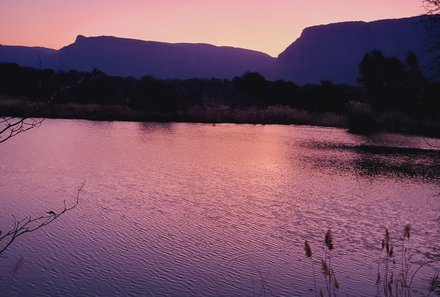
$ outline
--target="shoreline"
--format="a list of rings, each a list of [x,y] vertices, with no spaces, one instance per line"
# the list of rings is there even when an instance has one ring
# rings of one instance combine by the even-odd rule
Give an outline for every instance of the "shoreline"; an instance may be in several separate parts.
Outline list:
[[[301,125],[340,128],[350,130],[348,115],[326,112],[313,112],[276,105],[263,108],[252,107],[244,108],[234,108],[227,106],[203,107],[197,107],[186,110],[170,112],[153,112],[137,110],[127,105],[109,105],[68,103],[64,104],[50,104],[39,108],[34,102],[21,98],[6,96],[0,96],[0,116],[60,119],[72,119],[98,121],[128,121],[132,122],[185,123],[219,124],[224,123],[236,124],[287,125]],[[380,115],[378,129],[372,133],[353,133],[357,134],[373,134],[377,132],[386,132],[440,138],[440,121],[428,120],[416,120],[399,114],[385,113]]]

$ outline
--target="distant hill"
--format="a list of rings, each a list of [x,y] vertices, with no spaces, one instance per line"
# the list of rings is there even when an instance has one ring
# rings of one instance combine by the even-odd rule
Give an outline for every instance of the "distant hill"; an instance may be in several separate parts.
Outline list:
[[[38,68],[44,65],[45,68],[52,68],[56,67],[54,57],[57,52],[56,50],[40,47],[11,46],[0,45],[0,63],[10,62],[19,64],[21,66],[31,67]]]
[[[0,62],[12,62],[23,66],[47,68],[66,71],[71,70],[90,71],[96,68],[110,75],[139,77],[149,75],[159,78],[187,79],[192,78],[232,78],[248,71],[261,73],[269,78],[273,76],[273,69],[276,59],[260,52],[232,47],[219,47],[207,44],[169,43],[155,42],[105,36],[97,37],[86,37],[79,35],[74,43],[63,48],[58,51],[44,48],[32,47],[0,46]]]
[[[278,79],[291,80],[298,84],[315,83],[325,80],[340,83],[357,84],[358,66],[364,54],[374,49],[379,49],[387,56],[395,56],[403,60],[408,51],[414,51],[419,59],[421,68],[429,78],[436,78],[431,65],[432,57],[428,52],[431,36],[426,24],[426,16],[368,22],[346,22],[305,28],[300,37],[275,59],[264,53],[239,48],[214,46],[208,44],[168,43],[103,36],[97,37],[86,37],[79,35],[74,43],[57,50],[36,47],[0,46],[0,62],[13,62],[23,66],[49,68],[57,70],[75,70],[90,71],[96,68],[110,75],[139,77],[149,75],[159,78],[187,79],[192,78],[232,78],[248,71],[261,73],[268,79]]]
[[[58,53],[58,69],[62,70],[75,69],[87,71],[97,68],[111,75],[140,77],[145,75],[149,75],[159,78],[175,78],[179,79],[198,78],[231,78],[249,71],[257,71],[271,77],[275,59],[265,54],[254,51],[230,47],[221,47],[205,44],[191,44],[179,43],[175,44],[110,37],[88,37],[78,36],[75,43],[61,49]]]
[[[336,83],[357,83],[358,66],[364,54],[374,49],[379,49],[387,56],[395,56],[404,60],[408,51],[413,51],[419,59],[421,69],[432,78],[433,69],[430,68],[431,56],[428,52],[431,38],[425,16],[408,18],[368,22],[348,22],[317,26],[306,28],[298,39],[294,42],[278,57],[276,74],[281,78],[294,81],[299,84],[312,83],[317,83],[323,80],[329,80]]]

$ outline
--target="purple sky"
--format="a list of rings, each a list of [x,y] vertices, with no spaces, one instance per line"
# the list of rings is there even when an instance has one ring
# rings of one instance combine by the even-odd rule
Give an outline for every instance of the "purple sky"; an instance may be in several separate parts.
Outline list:
[[[368,21],[386,18],[397,18],[417,15],[423,12],[421,0],[309,0],[305,1],[287,0],[122,0],[0,0],[0,44],[11,45],[45,46],[57,49],[74,41],[76,35],[81,34],[88,36],[107,35],[122,37],[170,42],[199,42],[248,48],[265,52],[275,57],[300,35],[303,28],[313,25],[344,21],[359,20]]]

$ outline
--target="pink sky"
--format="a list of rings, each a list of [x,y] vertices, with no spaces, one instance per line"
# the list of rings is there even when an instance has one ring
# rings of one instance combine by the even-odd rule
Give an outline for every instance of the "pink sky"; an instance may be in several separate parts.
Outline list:
[[[78,34],[89,36],[108,35],[146,40],[152,40],[168,42],[198,42],[247,48],[262,51],[275,57],[300,35],[303,28],[313,25],[344,21],[359,20],[368,21],[387,18],[397,18],[417,15],[423,12],[421,0],[307,0],[303,1],[289,0],[135,0],[0,0],[0,44],[11,45],[43,46],[57,49],[73,42]]]

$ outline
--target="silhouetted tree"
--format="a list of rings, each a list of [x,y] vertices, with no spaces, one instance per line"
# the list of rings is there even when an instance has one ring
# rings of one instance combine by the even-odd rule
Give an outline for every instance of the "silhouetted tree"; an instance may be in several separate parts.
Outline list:
[[[402,96],[403,104],[406,111],[419,111],[421,104],[422,97],[425,90],[429,83],[424,74],[420,71],[417,56],[413,52],[409,52],[406,57],[405,63],[406,71],[406,79],[404,87],[404,95]]]
[[[377,110],[390,109],[399,109],[408,112],[414,112],[420,104],[422,94],[428,83],[422,72],[419,69],[418,61],[416,55],[412,52],[408,52],[405,65],[398,59],[394,57],[385,57],[378,49],[365,54],[359,66],[359,83],[364,87],[367,98]]]
[[[269,84],[266,80],[261,74],[254,72],[248,72],[239,77],[234,77],[233,82],[234,86],[239,93],[239,100],[242,105],[248,106],[250,105],[263,106],[268,104],[270,99],[268,92],[268,88]]]
[[[34,104],[25,114],[18,117],[4,116],[0,117],[0,144],[19,134],[34,128],[40,126],[43,120],[38,118],[40,111],[46,107],[49,103],[53,101],[54,96],[49,96],[46,101],[40,99],[44,91],[42,87],[42,83],[39,77],[50,76],[54,71],[45,71],[29,68],[22,68],[15,64],[0,64],[0,91],[2,94],[21,95],[23,96],[34,97]]]
[[[431,83],[426,86],[422,95],[421,102],[419,110],[423,117],[428,117],[436,119],[440,119],[440,83]]]
[[[5,95],[10,95],[14,97],[24,97],[28,100],[25,112],[16,112],[10,109],[8,116],[0,113],[0,143],[1,143],[19,134],[39,126],[44,121],[43,117],[45,110],[49,108],[55,103],[64,103],[69,96],[76,95],[76,98],[93,98],[93,94],[89,97],[83,92],[75,93],[75,90],[79,89],[88,84],[97,85],[97,83],[89,83],[104,74],[96,69],[90,73],[69,72],[67,75],[61,74],[57,74],[51,70],[44,70],[21,67],[15,64],[0,64],[0,94]],[[89,89],[95,90],[94,86]]]
[[[289,81],[278,80],[271,83],[269,92],[272,99],[271,102],[272,104],[286,106],[293,106],[296,104],[299,97],[300,87],[294,83]]]
[[[180,109],[180,103],[178,99],[178,95],[176,92],[176,83],[171,80],[159,80],[148,76],[141,79],[139,83],[139,96],[136,100],[137,105],[145,110],[150,111],[163,112],[163,113],[175,111]]]
[[[398,97],[397,91],[401,89],[405,79],[405,70],[404,66],[397,58],[391,57],[384,57],[381,51],[377,50],[375,50],[365,54],[359,66],[359,82],[365,89],[369,98],[375,107],[380,109],[384,108],[388,108],[396,105],[397,95]]]
[[[302,88],[302,92],[300,100],[300,107],[310,111],[327,112],[334,112],[341,113],[345,111],[347,104],[352,97],[352,93],[346,91],[348,90],[339,85],[336,85],[329,81],[321,81],[320,85],[307,85]]]

